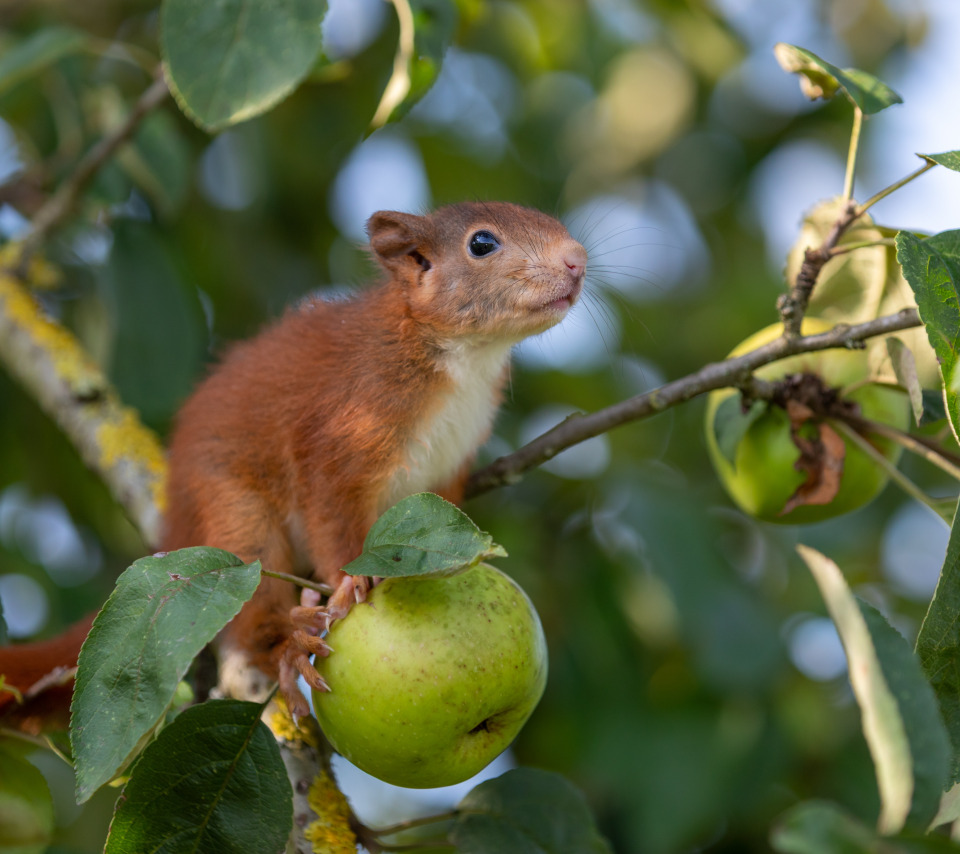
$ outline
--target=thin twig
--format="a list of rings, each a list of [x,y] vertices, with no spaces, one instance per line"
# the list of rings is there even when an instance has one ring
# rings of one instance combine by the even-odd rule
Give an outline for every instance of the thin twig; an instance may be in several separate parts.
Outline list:
[[[900,445],[907,450],[923,458],[960,482],[960,457],[910,434],[886,424],[859,417],[845,417],[844,420],[859,433],[871,433],[887,439]]]
[[[916,309],[908,308],[896,313],[856,325],[841,324],[824,333],[794,338],[783,336],[746,354],[708,365],[693,373],[654,390],[593,413],[574,415],[511,454],[500,458],[471,476],[466,489],[467,498],[519,480],[524,472],[547,461],[564,449],[624,424],[651,416],[715,389],[743,385],[756,368],[790,356],[834,348],[854,348],[867,339],[919,326],[921,322]]]
[[[858,216],[861,215],[878,202],[921,175],[938,165],[932,161],[927,161],[924,165],[903,178],[880,191],[858,207]]]
[[[144,117],[162,102],[168,94],[168,88],[162,75],[158,69],[156,79],[142,94],[122,124],[99,140],[79,162],[71,174],[36,214],[31,223],[31,228],[20,249],[19,268],[22,274],[32,255],[52,231],[60,225],[73,209],[79,196],[101,167],[134,132]]]
[[[835,257],[865,248],[870,248],[879,246],[888,247],[892,247],[896,245],[895,238],[880,238],[875,240],[858,242],[846,243],[833,247],[830,251],[830,257]]]
[[[942,520],[942,517],[937,510],[935,501],[904,474],[880,451],[863,436],[849,424],[841,420],[833,422],[837,428],[841,432],[879,465],[899,487],[912,497],[929,508]]]
[[[399,822],[395,824],[382,828],[369,828],[376,837],[391,836],[404,831],[438,822],[453,820],[458,814],[457,810],[452,809],[444,813],[420,817]]]
[[[328,596],[332,594],[333,590],[331,586],[290,574],[261,569],[261,575],[275,578],[286,581],[298,586],[314,590],[324,595]]]

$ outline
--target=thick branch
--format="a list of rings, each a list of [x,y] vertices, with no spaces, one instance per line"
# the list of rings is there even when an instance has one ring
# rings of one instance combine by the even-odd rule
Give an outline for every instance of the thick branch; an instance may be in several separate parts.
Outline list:
[[[146,115],[162,102],[168,94],[166,82],[158,70],[156,78],[150,87],[144,91],[123,123],[99,140],[78,163],[75,169],[37,213],[31,223],[31,230],[21,245],[21,272],[23,266],[51,232],[71,213],[79,196],[103,165],[132,134]]]
[[[11,275],[0,271],[0,361],[66,434],[84,461],[106,484],[149,544],[157,544],[164,501],[165,457],[157,436],[141,423],[135,411],[123,405],[107,379],[69,332],[46,317],[32,295]]]
[[[752,372],[762,366],[792,355],[840,347],[851,348],[870,338],[918,326],[922,323],[916,310],[910,307],[894,314],[856,325],[841,324],[824,333],[802,337],[783,336],[746,354],[717,363],[711,363],[692,374],[594,413],[573,415],[547,432],[510,455],[500,458],[472,475],[467,486],[466,496],[473,497],[497,487],[518,481],[524,472],[545,462],[566,448],[626,423],[651,416],[712,390],[746,383]]]

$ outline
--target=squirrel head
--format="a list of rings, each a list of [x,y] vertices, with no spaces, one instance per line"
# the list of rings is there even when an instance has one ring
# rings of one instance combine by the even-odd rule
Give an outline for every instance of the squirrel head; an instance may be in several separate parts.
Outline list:
[[[392,283],[401,289],[413,320],[433,328],[441,336],[517,340],[545,330],[560,321],[580,295],[587,261],[586,251],[555,218],[536,210],[498,201],[449,205],[424,216],[392,211],[377,212],[366,223],[372,252],[387,272]]]

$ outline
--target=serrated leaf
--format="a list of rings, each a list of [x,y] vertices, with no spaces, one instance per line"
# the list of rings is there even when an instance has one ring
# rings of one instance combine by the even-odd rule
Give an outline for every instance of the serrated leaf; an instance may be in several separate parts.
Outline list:
[[[194,0],[164,0],[161,9],[161,46],[165,73],[170,89],[182,110],[199,126],[212,133],[265,112],[287,96],[312,68],[322,48],[321,24],[327,7],[327,0],[211,0],[199,3]]]
[[[955,436],[960,435],[960,376],[957,369],[960,358],[960,229],[941,233],[922,240],[908,232],[901,232],[896,236],[897,256],[905,277],[913,290],[929,341],[937,355],[943,384],[946,412]]]
[[[71,712],[71,738],[76,765],[78,804],[83,802],[124,767],[161,719],[191,661],[253,594],[260,580],[260,563],[243,564],[237,557],[219,549],[193,548],[138,560],[120,576],[115,589],[96,618],[80,653]]]
[[[374,524],[367,535],[361,555],[342,569],[349,574],[388,577],[454,574],[489,558],[506,556],[506,552],[454,505],[434,493],[420,493],[405,498],[386,511]]]
[[[874,762],[881,802],[878,830],[885,834],[897,833],[906,826],[924,831],[937,811],[941,794],[948,776],[947,753],[949,745],[932,689],[924,677],[919,663],[904,640],[874,608],[855,599],[836,564],[814,550],[800,544],[798,551],[812,572],[845,648],[851,684],[861,711],[863,731]]]
[[[292,792],[276,740],[260,719],[261,705],[233,700],[213,700],[183,711],[144,752],[118,800],[104,854],[131,854],[147,851],[181,854],[239,854],[282,851],[293,823]]]
[[[923,390],[920,383],[914,358],[912,353],[906,345],[898,338],[891,336],[886,339],[886,346],[897,381],[906,389],[910,400],[916,422],[920,426],[924,412]]]
[[[771,835],[771,846],[782,854],[875,854],[877,838],[875,832],[835,804],[822,801],[809,801],[797,805],[779,819]]]
[[[736,467],[736,454],[737,448],[753,423],[767,411],[768,405],[765,401],[754,401],[746,411],[743,410],[740,394],[733,394],[724,399],[717,408],[713,422],[714,433],[720,453],[732,466]]]
[[[918,156],[922,158],[936,163],[954,171],[960,172],[960,149],[955,151],[945,152],[937,154],[919,154]]]
[[[950,780],[954,783],[960,782],[960,670],[957,665],[960,660],[960,529],[955,516],[940,577],[917,638],[916,649],[924,671],[934,690],[951,743]]]
[[[578,790],[561,775],[533,768],[517,768],[491,780],[480,783],[457,806],[457,817],[448,837],[460,854],[607,854],[612,850],[597,830],[585,800]]]
[[[79,51],[86,46],[88,38],[83,32],[65,27],[48,27],[34,33],[0,55],[0,95],[66,56]]]
[[[444,56],[453,39],[458,19],[457,5],[447,0],[403,0],[395,4],[402,20],[408,13],[412,20],[413,38],[405,40],[405,25],[401,19],[400,41],[392,73],[370,126],[375,129],[389,122],[400,120],[422,97],[438,78]]]
[[[52,838],[54,827],[54,811],[52,795],[41,771],[25,758],[24,754],[33,748],[21,741],[0,738],[0,852],[12,854],[41,854],[46,851]]]
[[[894,104],[902,103],[902,98],[892,89],[873,75],[858,69],[841,69],[829,63],[810,51],[797,46],[780,42],[774,48],[775,57],[785,71],[801,75],[801,87],[806,97],[812,100],[819,98],[830,99],[839,87],[865,115],[874,114]]]

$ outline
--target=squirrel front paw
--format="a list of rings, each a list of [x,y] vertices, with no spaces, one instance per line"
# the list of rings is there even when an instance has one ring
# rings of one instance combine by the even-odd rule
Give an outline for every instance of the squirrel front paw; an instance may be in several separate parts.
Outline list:
[[[334,621],[345,617],[354,603],[364,602],[370,583],[368,578],[347,575],[342,579],[325,606],[298,606],[291,609],[290,619],[296,628],[286,643],[279,662],[279,684],[280,690],[294,719],[298,719],[309,714],[309,706],[298,685],[298,676],[302,676],[311,687],[320,691],[331,691],[329,687],[310,661],[310,654],[328,656],[332,650],[323,638],[318,635],[326,632]]]

